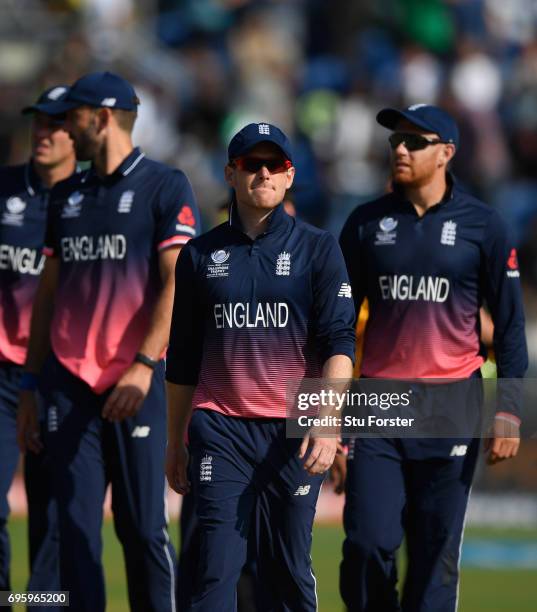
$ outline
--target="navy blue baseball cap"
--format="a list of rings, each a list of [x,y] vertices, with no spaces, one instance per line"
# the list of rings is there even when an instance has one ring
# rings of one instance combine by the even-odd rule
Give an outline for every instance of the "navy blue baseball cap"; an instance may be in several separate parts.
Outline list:
[[[67,95],[64,100],[58,102],[55,107],[55,113],[63,113],[71,109],[84,105],[96,107],[105,107],[130,111],[135,111],[140,102],[131,84],[121,76],[108,72],[97,72],[85,75],[80,78],[70,87]]]
[[[290,141],[284,133],[277,127],[271,124],[265,123],[251,123],[242,128],[232,139],[228,146],[228,158],[231,160],[241,156],[250,151],[253,147],[262,142],[270,142],[278,146],[282,151],[287,159],[292,162],[292,154]]]
[[[56,85],[45,90],[38,98],[34,105],[24,107],[21,112],[23,114],[29,114],[37,112],[40,112],[51,115],[60,114],[64,111],[57,112],[56,108],[58,103],[65,99],[69,91],[69,86],[65,85]]]
[[[389,129],[394,130],[397,124],[401,119],[405,119],[417,126],[429,132],[438,134],[442,141],[453,144],[458,148],[459,140],[459,131],[456,123],[452,116],[442,109],[433,105],[421,104],[414,104],[403,110],[399,110],[392,108],[387,108],[380,111],[377,115],[376,119],[379,124]]]

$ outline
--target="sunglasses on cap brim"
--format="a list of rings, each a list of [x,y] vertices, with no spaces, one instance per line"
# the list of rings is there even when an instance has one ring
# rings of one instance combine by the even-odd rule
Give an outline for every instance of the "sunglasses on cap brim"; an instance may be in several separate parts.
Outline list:
[[[289,160],[284,158],[266,159],[254,157],[244,156],[236,158],[231,162],[237,169],[251,173],[257,173],[261,168],[266,167],[268,171],[272,174],[284,172],[288,170],[292,167],[292,162]]]
[[[399,145],[403,143],[408,151],[415,151],[424,149],[431,145],[444,144],[449,144],[448,142],[440,139],[429,139],[419,134],[412,133],[394,132],[389,137],[389,141],[391,148],[395,150]]]

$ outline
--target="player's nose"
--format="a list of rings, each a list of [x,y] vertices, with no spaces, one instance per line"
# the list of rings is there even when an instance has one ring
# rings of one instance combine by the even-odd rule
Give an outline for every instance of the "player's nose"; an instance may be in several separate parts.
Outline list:
[[[270,173],[267,167],[263,165],[260,169],[259,168],[258,174],[260,178],[266,179],[270,177]]]

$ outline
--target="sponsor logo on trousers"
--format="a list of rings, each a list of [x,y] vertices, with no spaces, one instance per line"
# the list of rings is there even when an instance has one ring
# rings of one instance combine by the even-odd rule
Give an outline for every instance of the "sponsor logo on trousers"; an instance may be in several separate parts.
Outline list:
[[[456,456],[465,456],[467,452],[467,445],[454,445],[451,451],[450,455],[451,457]]]

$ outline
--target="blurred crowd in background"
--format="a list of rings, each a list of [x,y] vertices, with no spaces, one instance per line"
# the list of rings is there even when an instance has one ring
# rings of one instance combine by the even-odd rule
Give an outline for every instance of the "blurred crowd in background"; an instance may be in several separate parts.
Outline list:
[[[20,163],[29,157],[28,121],[19,114],[47,85],[69,84],[86,72],[109,69],[131,79],[142,102],[133,140],[151,157],[184,169],[193,184],[207,229],[222,220],[222,205],[230,199],[223,177],[227,144],[232,134],[249,121],[267,121],[280,125],[293,139],[297,172],[293,194],[298,216],[338,234],[351,209],[387,189],[389,151],[386,131],[374,122],[379,108],[432,102],[448,109],[457,119],[461,129],[461,146],[452,166],[456,176],[471,192],[502,211],[516,235],[524,285],[532,376],[537,370],[537,0],[0,0],[0,163]],[[533,490],[537,445],[523,444],[521,459],[480,474],[481,487]],[[497,508],[494,520],[514,506],[510,497],[504,506],[491,505],[485,498],[482,508]]]
[[[298,215],[337,234],[353,207],[387,188],[389,151],[386,131],[375,123],[375,115],[381,107],[426,103],[438,104],[454,114],[461,128],[461,146],[453,165],[454,174],[471,192],[502,211],[516,235],[525,288],[533,374],[537,368],[537,16],[536,0],[4,0],[0,1],[0,163],[18,163],[28,155],[27,123],[18,112],[47,85],[71,82],[84,73],[108,68],[131,79],[142,101],[134,138],[149,156],[182,168],[193,182],[207,229],[219,221],[219,208],[229,197],[223,178],[226,145],[231,135],[249,121],[269,121],[282,127],[293,138],[297,173],[293,194]]]

